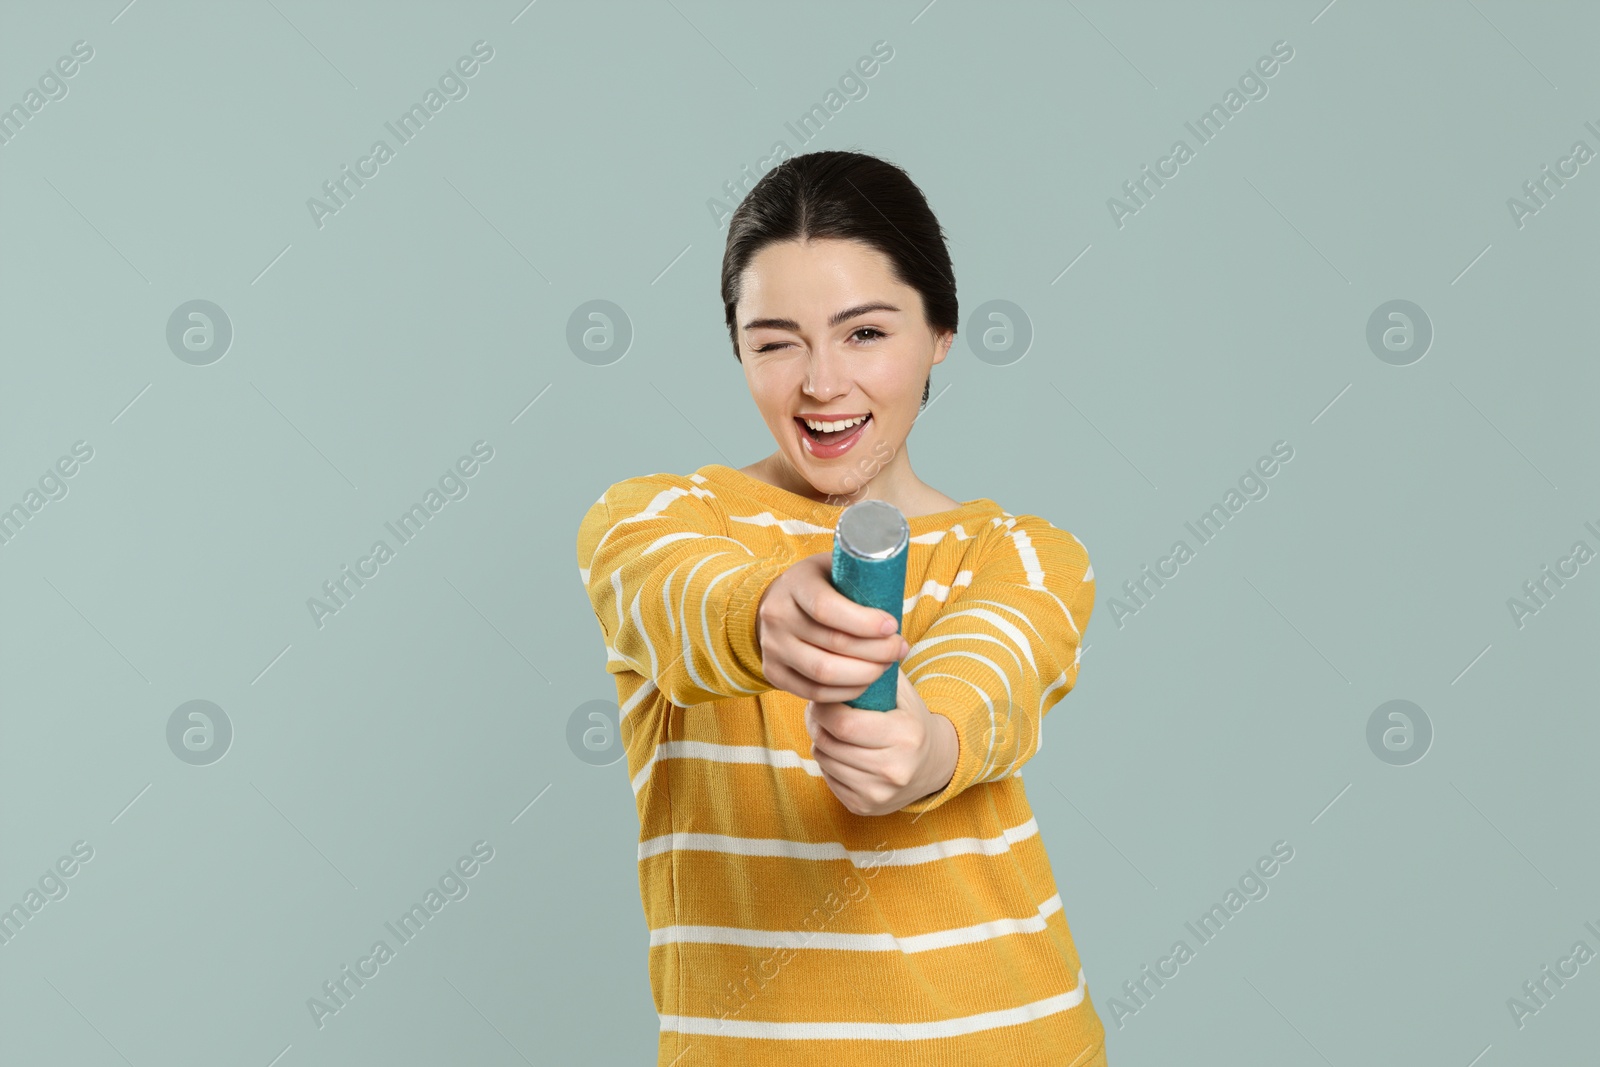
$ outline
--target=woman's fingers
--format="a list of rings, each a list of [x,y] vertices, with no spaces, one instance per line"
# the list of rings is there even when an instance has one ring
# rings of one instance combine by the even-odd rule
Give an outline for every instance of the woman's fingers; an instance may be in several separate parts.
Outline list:
[[[838,657],[814,661],[803,651],[791,656],[779,654],[765,672],[768,680],[780,688],[797,696],[820,703],[841,703],[857,699],[887,668],[867,662]],[[835,669],[835,664],[845,665],[843,669]]]
[[[806,642],[790,637],[795,646],[787,658],[789,665],[816,684],[835,687],[857,686],[863,689],[877,680],[887,670],[897,657],[893,653],[887,660],[863,659],[831,652]]]
[[[806,700],[825,703],[843,703],[857,698],[864,692],[868,684],[844,687],[819,685],[779,663],[771,663],[764,672],[767,680],[776,688]]]
[[[836,740],[821,727],[817,726],[812,740],[813,756],[821,761],[829,762],[836,768],[847,768],[865,774],[872,774],[876,769],[873,765],[873,758],[866,750],[859,747],[846,745]]]
[[[789,628],[791,635],[826,653],[861,661],[866,661],[879,665],[879,673],[891,663],[901,658],[904,647],[903,637],[898,631],[886,636],[857,637],[833,628],[802,612]]]
[[[908,650],[900,633],[881,634],[880,625],[891,618],[887,613],[854,603],[833,588],[829,579],[831,553],[819,553],[796,562],[769,587],[758,606],[758,636],[766,679],[774,686],[811,701],[836,703],[856,699]]]
[[[885,621],[895,621],[886,612],[857,603],[833,587],[830,577],[831,566],[828,562],[829,554],[823,553],[807,559],[811,565],[805,581],[801,582],[795,600],[810,618],[828,628],[848,636],[873,639],[882,637],[882,626]]]

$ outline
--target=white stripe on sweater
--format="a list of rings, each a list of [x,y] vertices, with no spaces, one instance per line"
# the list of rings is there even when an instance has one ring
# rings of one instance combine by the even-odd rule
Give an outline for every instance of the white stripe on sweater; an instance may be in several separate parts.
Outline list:
[[[840,933],[803,930],[764,930],[735,927],[674,925],[651,931],[650,946],[678,943],[723,944],[757,948],[794,948],[915,953],[981,942],[1014,933],[1023,934],[1044,932],[1047,928],[1047,917],[1063,906],[1058,893],[1037,907],[1036,914],[1023,918],[1006,918],[960,927],[901,937],[886,932],[865,934]]]
[[[980,535],[967,533],[962,524],[957,524],[953,528],[935,531],[911,537],[909,543],[930,545],[939,543],[947,536],[952,536],[958,541],[971,540]]]
[[[733,746],[693,740],[659,742],[649,760],[633,779],[633,791],[636,795],[648,780],[655,765],[659,760],[679,758],[703,759],[723,763],[763,764],[777,768],[801,768],[814,777],[822,777],[820,766],[815,760],[804,758],[797,751],[786,749],[772,749],[761,746]]]
[[[1083,1004],[1086,993],[1086,977],[1080,967],[1074,989],[1021,1006],[950,1019],[916,1023],[860,1022],[804,1022],[794,1023],[668,1015],[659,1015],[661,1030],[700,1035],[778,1040],[875,1040],[904,1042],[960,1036],[1036,1020]]]
[[[763,527],[776,527],[784,533],[793,535],[814,534],[834,534],[833,528],[816,525],[801,519],[777,519],[769,512],[763,512],[758,515],[748,516],[728,515],[728,521]]]
[[[962,570],[954,577],[949,585],[944,585],[931,578],[926,580],[918,591],[903,602],[902,615],[911,613],[920,598],[927,596],[937,602],[944,603],[953,589],[970,585],[973,578],[973,572],[969,570]]]
[[[1038,833],[1037,822],[1032,816],[1018,826],[1007,828],[994,838],[955,838],[886,851],[869,849],[848,850],[839,842],[808,842],[777,838],[743,838],[717,834],[682,832],[662,835],[639,842],[639,861],[675,851],[707,851],[721,854],[813,860],[847,860],[860,870],[882,866],[912,866],[966,854],[999,855],[1009,851],[1012,845]]]
[[[619,726],[626,719],[627,715],[652,693],[658,692],[658,688],[653,679],[647,678],[643,682],[628,699],[626,703],[619,707]]]
[[[710,632],[707,608],[712,588],[724,578],[753,564],[745,563],[727,569],[711,579],[700,599],[700,613],[705,650],[720,685],[734,693],[756,694],[762,690],[736,686],[717,658],[714,642]],[[683,614],[685,621],[680,658],[691,681],[702,690],[721,694],[725,690],[708,684],[697,671],[691,649],[688,616]],[[703,565],[727,553],[716,553],[700,560],[685,579],[683,593],[680,599],[680,612],[687,611],[687,596],[695,575]]]

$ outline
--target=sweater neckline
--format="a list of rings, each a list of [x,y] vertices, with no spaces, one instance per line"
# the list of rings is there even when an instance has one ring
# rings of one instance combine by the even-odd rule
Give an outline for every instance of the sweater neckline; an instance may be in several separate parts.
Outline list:
[[[722,464],[707,464],[696,472],[711,481],[735,488],[758,499],[788,516],[807,519],[818,525],[835,528],[845,505],[829,505],[804,497]],[[992,499],[982,497],[962,502],[958,507],[906,518],[912,537],[935,530],[948,528],[963,520],[990,519],[1003,514],[1005,510]]]

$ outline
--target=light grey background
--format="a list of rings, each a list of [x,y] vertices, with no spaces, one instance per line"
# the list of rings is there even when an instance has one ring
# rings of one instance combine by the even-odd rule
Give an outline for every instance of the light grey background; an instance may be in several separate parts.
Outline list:
[[[919,476],[957,500],[985,496],[1073,531],[1089,547],[1099,591],[1080,676],[1024,776],[1116,1064],[1572,1063],[1595,1040],[1600,963],[1591,962],[1519,1028],[1506,1002],[1600,925],[1595,706],[1600,562],[1590,562],[1519,628],[1506,602],[1600,526],[1593,319],[1600,162],[1590,162],[1520,228],[1506,202],[1600,126],[1599,10],[1587,3],[1278,3],[746,5],[700,1],[411,4],[104,2],[6,6],[0,38],[0,106],[15,103],[80,39],[95,53],[0,152],[0,506],[11,507],[79,440],[94,454],[0,551],[0,906],[19,902],[78,840],[94,855],[0,952],[0,1059],[19,1064],[650,1063],[656,1046],[626,764],[586,764],[566,740],[573,711],[616,696],[574,558],[577,521],[608,484],[635,474],[749,463],[773,449],[727,344],[716,283],[725,232],[706,203],[773,149],[858,148],[905,166],[951,237],[964,327],[910,443]],[[479,840],[495,849],[468,887],[321,1029],[306,1005]],[[495,451],[453,500],[321,628],[306,605],[479,440]],[[1280,40],[1295,52],[1226,128],[1120,228],[1106,205]],[[306,205],[480,39],[494,57],[320,229]],[[1367,747],[1368,717],[1393,698],[1416,702],[1435,731],[1425,759],[1394,767]],[[1422,360],[1394,367],[1367,346],[1368,316],[1397,298],[1422,307],[1435,333]],[[624,358],[598,366],[568,348],[568,316],[594,298],[622,307],[635,334]],[[196,367],[168,348],[168,317],[197,298],[223,308],[234,334],[224,358]],[[168,747],[168,719],[191,699],[219,705],[234,729],[224,758],[196,767]],[[1185,930],[1280,840],[1295,858],[1204,947]],[[1295,454],[1209,545],[1184,530],[1280,440]],[[992,299],[1023,308],[1035,336],[1022,360],[976,359],[970,311]],[[808,145],[786,129],[881,40],[894,54]],[[1110,1000],[1182,937],[1197,953],[1138,1013],[1118,1019]],[[1112,599],[1182,537],[1197,555],[1119,627]]]

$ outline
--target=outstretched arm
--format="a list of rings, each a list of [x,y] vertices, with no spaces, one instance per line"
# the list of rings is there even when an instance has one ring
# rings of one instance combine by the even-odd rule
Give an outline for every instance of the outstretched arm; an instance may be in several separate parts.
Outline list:
[[[952,586],[946,601],[902,666],[929,711],[947,717],[955,727],[959,750],[953,775],[944,789],[900,809],[916,813],[936,808],[977,783],[996,781],[1017,771],[1041,746],[1043,717],[1075,685],[1083,633],[1094,605],[1094,580],[1086,548],[1074,536],[1036,516],[1017,516],[1011,529],[990,531],[993,541],[967,586]]]
[[[612,486],[588,511],[580,526],[577,547],[579,569],[605,640],[610,674],[631,670],[653,681],[674,705],[686,707],[732,696],[757,694],[773,689],[763,676],[756,630],[756,608],[764,589],[794,561],[789,554],[760,558],[740,542],[723,534],[721,517],[705,499],[711,493],[681,477],[659,475],[628,479]]]

